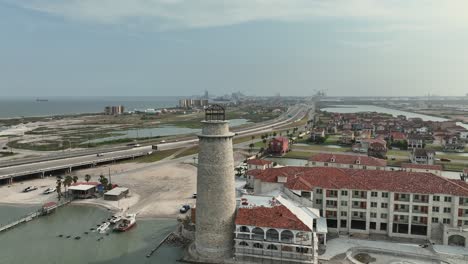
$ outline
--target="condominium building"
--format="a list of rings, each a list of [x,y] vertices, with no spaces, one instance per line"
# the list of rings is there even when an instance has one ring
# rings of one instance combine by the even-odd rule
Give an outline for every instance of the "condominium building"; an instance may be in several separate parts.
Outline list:
[[[208,99],[180,99],[179,102],[179,107],[182,108],[200,108],[208,106],[209,102]]]
[[[118,106],[106,106],[104,110],[104,113],[107,115],[119,115],[124,113],[124,106],[120,105]]]
[[[256,194],[267,193],[273,190],[281,190],[297,201],[319,210],[321,215],[326,218],[329,232],[370,235],[375,234],[382,234],[393,237],[432,239],[446,245],[450,244],[468,247],[468,182],[444,178],[430,173],[399,171],[363,170],[344,169],[325,167],[285,167],[281,168],[271,168],[261,171],[248,171],[248,184],[253,187]]]

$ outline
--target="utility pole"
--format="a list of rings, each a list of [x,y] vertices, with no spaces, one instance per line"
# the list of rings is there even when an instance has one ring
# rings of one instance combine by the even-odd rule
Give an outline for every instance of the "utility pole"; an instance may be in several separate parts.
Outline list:
[[[109,184],[112,185],[111,176],[110,167],[108,167],[108,174],[109,180]]]

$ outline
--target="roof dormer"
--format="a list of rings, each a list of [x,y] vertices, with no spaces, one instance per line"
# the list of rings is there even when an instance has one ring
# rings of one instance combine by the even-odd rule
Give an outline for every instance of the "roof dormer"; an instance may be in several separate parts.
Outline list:
[[[333,156],[332,156],[330,161],[333,163],[336,162],[336,158],[334,154]]]

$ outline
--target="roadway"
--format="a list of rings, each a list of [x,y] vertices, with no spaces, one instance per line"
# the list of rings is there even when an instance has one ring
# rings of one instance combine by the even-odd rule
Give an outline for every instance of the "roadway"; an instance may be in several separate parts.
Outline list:
[[[58,155],[45,160],[29,161],[25,164],[18,164],[0,168],[0,180],[5,179],[9,179],[17,177],[37,174],[43,176],[54,171],[63,170],[67,170],[71,171],[75,167],[92,166],[124,159],[130,159],[136,157],[145,155],[152,150],[152,145],[139,147],[119,149],[114,150],[110,149],[106,152],[93,150],[91,154],[84,152],[79,153],[75,156],[69,152],[62,156]],[[309,114],[313,107],[303,104],[292,106],[285,114],[277,119],[258,124],[251,127],[231,130],[239,136],[247,136],[262,133],[271,132],[275,127],[283,126],[301,119],[305,116]],[[158,144],[158,150],[162,150],[193,146],[198,143],[198,138],[194,137],[189,139]],[[103,153],[99,156],[95,153]]]

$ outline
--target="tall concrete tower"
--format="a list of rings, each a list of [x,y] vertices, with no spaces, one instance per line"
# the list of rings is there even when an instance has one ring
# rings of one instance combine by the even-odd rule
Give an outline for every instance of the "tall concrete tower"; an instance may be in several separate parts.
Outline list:
[[[200,148],[198,156],[197,189],[195,242],[189,250],[192,260],[207,263],[222,263],[224,259],[231,256],[233,245],[234,220],[236,207],[235,196],[235,185],[233,161],[233,150],[232,139],[235,134],[230,132],[228,123],[225,119],[225,111],[223,107],[218,105],[212,105],[206,109],[205,117],[202,128],[202,133],[198,135]]]

